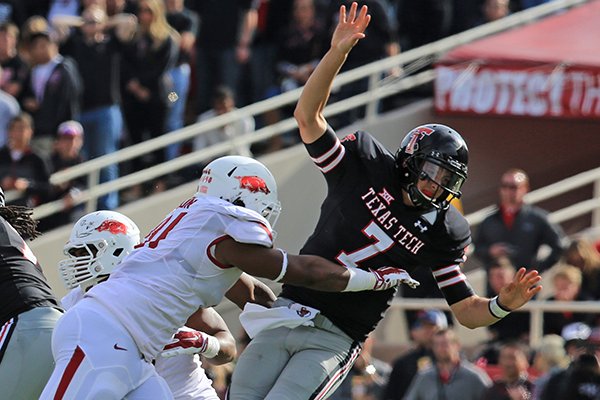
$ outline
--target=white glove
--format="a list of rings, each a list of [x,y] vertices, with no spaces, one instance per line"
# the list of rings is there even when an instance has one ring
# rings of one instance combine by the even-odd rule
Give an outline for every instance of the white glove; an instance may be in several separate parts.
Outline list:
[[[373,290],[378,291],[387,290],[402,283],[409,285],[413,289],[417,287],[420,283],[410,277],[410,276],[405,270],[398,268],[386,266],[375,270],[371,269],[367,271],[355,268],[348,268],[351,275],[346,288],[344,291],[354,291]]]
[[[370,272],[376,275],[377,279],[377,282],[373,290],[385,290],[403,283],[414,289],[421,283],[415,280],[404,270],[399,268],[389,267],[383,267],[376,270],[370,269]]]
[[[216,356],[220,349],[220,345],[218,339],[203,332],[193,330],[189,329],[180,329],[174,336],[171,342],[166,345],[160,355],[161,357],[166,358],[172,357],[185,354],[191,355],[196,354],[201,354],[208,358],[212,358]]]

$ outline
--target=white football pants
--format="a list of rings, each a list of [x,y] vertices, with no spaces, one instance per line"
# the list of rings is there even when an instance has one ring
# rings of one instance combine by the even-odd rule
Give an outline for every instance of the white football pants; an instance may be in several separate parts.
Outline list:
[[[84,299],[64,314],[55,328],[52,340],[52,349],[56,366],[40,398],[44,400],[56,399],[90,400],[135,399],[155,400],[174,399],[165,381],[157,374],[153,365],[143,359],[134,341],[122,325],[99,306],[88,299]]]

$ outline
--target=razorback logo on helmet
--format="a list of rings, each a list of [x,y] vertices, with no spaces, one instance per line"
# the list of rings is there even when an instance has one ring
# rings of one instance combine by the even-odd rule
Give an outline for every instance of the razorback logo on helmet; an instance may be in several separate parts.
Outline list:
[[[248,190],[253,193],[261,192],[265,194],[269,194],[271,192],[267,186],[266,182],[261,178],[257,176],[234,176],[240,183],[240,187]]]
[[[418,143],[423,137],[431,135],[434,131],[434,129],[425,126],[421,126],[414,129],[411,133],[411,137],[409,143],[407,144],[405,152],[408,154],[413,154],[418,148]]]
[[[104,231],[108,231],[112,234],[126,234],[127,232],[127,227],[124,223],[114,220],[104,220],[101,225],[96,228],[97,231],[100,232]]]

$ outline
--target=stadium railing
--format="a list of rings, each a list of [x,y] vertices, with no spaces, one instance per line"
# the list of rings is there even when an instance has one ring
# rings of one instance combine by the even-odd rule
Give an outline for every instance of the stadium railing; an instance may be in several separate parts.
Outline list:
[[[538,346],[543,335],[543,312],[567,312],[600,313],[600,309],[597,301],[570,301],[532,300],[515,312],[530,312],[530,331],[529,335],[530,347],[535,348]],[[400,310],[411,310],[433,309],[447,310],[450,308],[444,299],[427,299],[405,298],[400,297],[393,300],[391,304],[391,309]]]

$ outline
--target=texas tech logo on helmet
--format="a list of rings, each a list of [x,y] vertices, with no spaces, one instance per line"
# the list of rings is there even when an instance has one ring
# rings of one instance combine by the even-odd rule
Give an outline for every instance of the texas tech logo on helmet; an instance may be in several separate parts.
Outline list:
[[[253,193],[261,192],[265,194],[269,194],[271,192],[267,186],[266,182],[261,178],[257,176],[235,176],[234,178],[238,179],[240,183],[240,187],[248,190]]]
[[[409,142],[406,147],[405,152],[412,155],[418,148],[418,143],[423,137],[431,135],[434,131],[434,129],[425,126],[421,126],[416,128],[410,133],[411,137]]]

